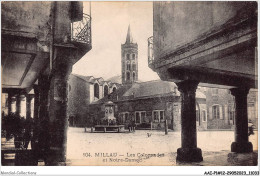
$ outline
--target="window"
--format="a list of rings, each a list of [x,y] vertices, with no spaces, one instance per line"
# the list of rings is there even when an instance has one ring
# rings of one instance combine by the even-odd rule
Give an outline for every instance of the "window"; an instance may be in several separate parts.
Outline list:
[[[199,122],[200,114],[199,115],[199,110],[196,110],[196,121]]]
[[[94,98],[98,98],[99,100],[99,86],[96,82],[94,85]]]
[[[219,119],[220,118],[219,114],[220,116],[219,111],[219,105],[216,105],[212,106],[212,111],[213,119]]]
[[[160,122],[164,120],[164,111],[160,111]]]
[[[120,119],[121,123],[125,123],[125,122],[129,121],[129,112],[124,112],[120,113]]]
[[[255,119],[257,115],[256,114],[255,106],[254,103],[250,103],[252,102],[248,103],[248,119]]]
[[[141,117],[139,112],[136,112],[136,114],[135,118],[136,116],[135,121],[137,123],[141,123]]]
[[[112,90],[114,93],[116,91],[116,87],[115,86]]]
[[[130,64],[131,63],[127,62],[127,69],[129,72],[130,68]]]
[[[205,123],[206,119],[206,111],[204,110],[203,109],[201,113],[202,117],[202,119]]]
[[[129,113],[124,113],[126,123],[128,121],[130,121],[130,118]]]
[[[108,86],[106,84],[104,87],[104,96],[107,96],[108,94]]]
[[[135,57],[135,54],[132,54],[132,58],[134,61]]]
[[[134,61],[132,64],[132,70],[135,71],[136,69],[136,65]]]
[[[125,80],[130,81],[130,72],[127,72],[127,76],[126,77],[127,79]]]
[[[229,120],[233,120],[234,119],[235,111],[232,105],[230,105],[228,106]]]
[[[127,54],[126,56],[127,60],[130,60],[130,54]]]
[[[146,114],[146,112],[144,111],[137,111],[139,112],[135,112],[135,122],[137,123],[141,123],[145,122]]]
[[[164,111],[162,110],[154,110],[153,113],[153,122],[163,122],[164,120]]]
[[[146,112],[141,112],[141,122],[146,122]]]
[[[133,81],[135,81],[135,73],[133,71]]]

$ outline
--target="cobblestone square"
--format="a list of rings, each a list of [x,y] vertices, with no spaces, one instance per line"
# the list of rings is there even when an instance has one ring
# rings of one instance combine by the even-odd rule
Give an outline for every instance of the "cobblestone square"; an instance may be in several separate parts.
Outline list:
[[[89,128],[86,133],[83,128],[69,128],[68,132],[67,161],[68,165],[138,165],[198,165],[220,166],[241,165],[256,165],[257,161],[258,144],[257,137],[257,131],[249,137],[249,141],[252,142],[254,152],[245,154],[236,154],[230,152],[231,144],[234,140],[234,131],[198,131],[197,135],[198,147],[202,150],[204,161],[196,163],[176,163],[176,151],[181,145],[181,132],[174,132],[170,131],[167,136],[163,131],[137,130],[132,133],[91,133]],[[147,133],[152,135],[148,137]]]

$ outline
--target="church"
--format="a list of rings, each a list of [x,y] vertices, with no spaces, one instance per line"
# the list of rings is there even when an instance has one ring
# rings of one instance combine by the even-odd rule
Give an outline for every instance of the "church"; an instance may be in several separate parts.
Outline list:
[[[119,124],[124,124],[126,128],[132,120],[137,124],[137,129],[160,129],[164,128],[165,120],[167,119],[169,129],[180,130],[181,124],[181,100],[180,93],[175,83],[166,81],[158,80],[143,82],[139,81],[138,76],[138,44],[134,42],[129,25],[125,42],[121,47],[121,75],[112,77],[108,81],[101,78],[95,78],[92,76],[86,76],[71,74],[69,80],[69,99],[68,103],[69,115],[69,126],[90,127],[100,123],[100,119],[104,117],[105,113],[105,105],[108,101],[112,101],[115,105],[115,116]],[[224,89],[200,87],[196,89],[196,122],[198,130],[216,130],[223,129],[230,130],[234,129],[234,120],[235,106],[234,99],[229,90]],[[257,126],[257,91],[249,91],[248,104],[249,119]]]

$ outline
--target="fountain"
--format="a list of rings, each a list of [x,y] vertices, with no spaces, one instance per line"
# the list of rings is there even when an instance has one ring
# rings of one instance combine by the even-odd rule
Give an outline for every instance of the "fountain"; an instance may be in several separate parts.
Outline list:
[[[99,131],[108,132],[108,131],[113,132],[113,131],[122,132],[124,129],[124,125],[118,125],[117,122],[116,118],[114,116],[115,104],[111,101],[107,101],[109,102],[105,103],[105,117],[101,119],[101,125],[94,125],[95,131]]]

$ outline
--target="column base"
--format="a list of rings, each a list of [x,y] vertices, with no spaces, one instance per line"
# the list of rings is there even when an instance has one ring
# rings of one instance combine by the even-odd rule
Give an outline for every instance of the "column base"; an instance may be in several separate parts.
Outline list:
[[[231,152],[242,153],[246,153],[253,152],[253,146],[251,142],[237,143],[239,142],[233,142],[231,145]]]
[[[178,148],[177,151],[177,156],[176,160],[178,161],[185,162],[199,162],[203,161],[202,152],[200,148]]]
[[[45,163],[46,166],[65,166],[66,164],[66,158],[65,154],[61,151],[55,150],[49,150],[49,151],[46,158]]]

